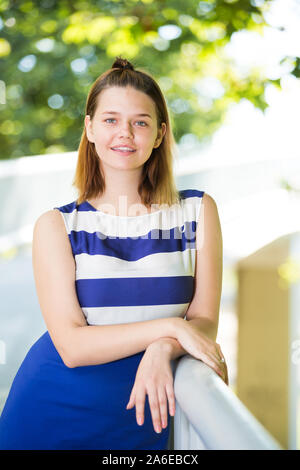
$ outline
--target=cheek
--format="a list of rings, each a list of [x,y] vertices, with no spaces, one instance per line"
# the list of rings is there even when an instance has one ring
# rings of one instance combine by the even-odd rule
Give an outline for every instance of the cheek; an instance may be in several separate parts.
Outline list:
[[[99,148],[103,148],[109,146],[110,138],[108,134],[109,133],[102,132],[101,134],[99,133],[95,135],[95,145]]]
[[[140,136],[140,140],[144,142],[145,143],[147,143],[149,147],[153,146],[156,139],[156,133],[154,132],[145,132],[144,134]]]

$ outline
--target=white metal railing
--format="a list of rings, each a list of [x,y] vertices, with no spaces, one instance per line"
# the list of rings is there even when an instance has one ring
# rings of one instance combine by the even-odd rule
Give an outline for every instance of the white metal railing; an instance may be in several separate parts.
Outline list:
[[[206,364],[188,354],[178,359],[174,376],[174,389],[176,400],[176,410],[172,427],[170,428],[169,449],[180,450],[202,449],[213,450],[284,450],[281,446],[259,422],[215,372]]]

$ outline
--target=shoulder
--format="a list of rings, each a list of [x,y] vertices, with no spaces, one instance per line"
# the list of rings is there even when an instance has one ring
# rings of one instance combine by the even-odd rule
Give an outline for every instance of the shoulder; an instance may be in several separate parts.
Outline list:
[[[66,220],[67,214],[70,214],[75,209],[71,209],[70,204],[63,206],[54,208],[46,211],[39,216],[36,220],[34,226],[34,234],[39,233],[48,237],[59,232],[64,232],[68,231]]]
[[[205,192],[203,195],[202,200],[202,206],[208,211],[215,213],[218,211],[217,206],[217,204],[214,198],[209,194]]]
[[[63,230],[66,226],[66,218],[73,213],[78,207],[75,200],[73,202],[66,204],[62,206],[56,207],[41,214],[36,221],[34,226],[34,230],[47,230],[52,228],[57,229],[61,228]]]
[[[204,192],[202,197],[201,200],[201,204],[199,216],[199,220],[211,220],[212,222],[219,223],[219,217],[217,204],[214,198],[209,194],[205,192]]]
[[[41,214],[36,221],[33,228],[32,251],[33,258],[35,263],[39,261],[43,263],[45,253],[49,258],[49,253],[52,261],[53,262],[57,261],[57,257],[62,261],[66,262],[68,257],[71,259],[72,252],[70,243],[68,226],[62,213],[56,209],[52,209]]]
[[[191,202],[195,201],[196,203],[200,203],[208,207],[216,207],[216,203],[213,197],[205,191],[196,189],[185,189],[187,190],[183,190],[179,191],[180,197],[180,199],[185,200],[187,203],[191,201]]]
[[[197,220],[204,217],[204,213],[206,217],[210,214],[215,217],[218,217],[218,211],[217,204],[215,200],[211,195],[206,192],[202,190],[194,189],[179,190],[180,196],[186,206],[191,204],[194,205],[197,210]]]
[[[43,213],[37,218],[35,223],[35,227],[43,227],[58,226],[62,225],[63,221],[61,211],[55,208],[47,211]]]
[[[216,203],[214,199],[211,195],[206,192],[202,190],[192,189],[189,189],[181,191],[180,190],[181,198],[186,199],[190,199],[192,198],[196,199],[201,200],[202,203],[208,206],[216,206]]]
[[[200,213],[198,215],[198,219],[199,223],[198,226],[200,231],[205,229],[210,231],[211,236],[217,236],[217,234],[220,234],[221,230],[219,214],[217,204],[215,200],[212,196],[207,193],[205,193],[203,197],[200,209]]]
[[[62,206],[53,207],[54,208],[43,213],[39,216],[34,225],[42,226],[57,225],[62,225],[62,221],[77,210],[81,208],[75,203],[77,202],[75,201]]]
[[[205,193],[202,199],[200,210],[197,221],[197,248],[209,247],[209,251],[211,248],[211,244],[213,244],[215,248],[222,246],[222,232],[219,214],[217,204],[214,198],[209,194]]]

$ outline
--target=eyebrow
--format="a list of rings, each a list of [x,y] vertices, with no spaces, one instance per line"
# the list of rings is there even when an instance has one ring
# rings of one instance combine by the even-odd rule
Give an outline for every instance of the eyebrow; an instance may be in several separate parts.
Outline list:
[[[151,120],[152,118],[149,114],[145,113],[140,113],[135,115],[136,116],[145,117],[149,117]],[[106,114],[119,115],[120,113],[113,111],[106,111],[100,114]]]

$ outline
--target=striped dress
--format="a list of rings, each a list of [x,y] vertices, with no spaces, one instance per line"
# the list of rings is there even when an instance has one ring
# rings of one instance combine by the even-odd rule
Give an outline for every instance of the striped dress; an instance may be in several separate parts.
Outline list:
[[[193,296],[196,248],[196,230],[203,195],[203,191],[188,189],[180,192],[180,202],[152,213],[130,217],[114,216],[97,210],[87,200],[78,205],[75,201],[57,208],[63,217],[76,265],[76,290],[80,306],[89,325],[106,325],[126,323],[173,317],[184,317]],[[140,427],[136,421],[136,407],[126,410],[138,366],[145,351],[104,364],[69,368],[65,366],[47,330],[30,348],[14,379],[0,419],[0,449],[78,449],[162,450],[167,449],[170,426],[170,416],[168,412],[168,426],[158,434],[154,429],[147,395],[145,402],[144,424]],[[171,361],[173,373],[175,361]]]

